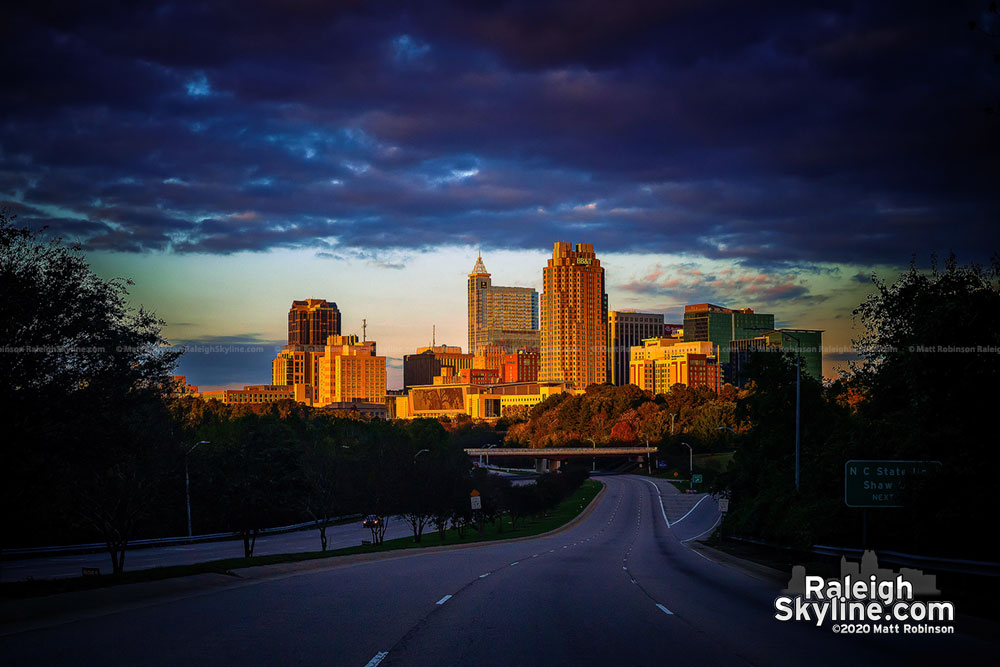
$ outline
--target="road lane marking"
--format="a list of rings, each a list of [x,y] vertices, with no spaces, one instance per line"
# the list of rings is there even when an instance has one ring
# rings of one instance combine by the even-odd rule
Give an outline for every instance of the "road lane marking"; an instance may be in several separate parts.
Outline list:
[[[648,480],[643,480],[652,485],[654,489],[656,489],[658,495],[659,503],[664,521],[669,529],[671,525],[666,515],[662,500],[662,496],[659,489],[652,481]]]
[[[375,667],[381,663],[388,654],[387,650],[382,652],[379,652],[367,663],[365,667]]]
[[[660,610],[669,615],[673,615],[673,612],[672,612],[663,605],[658,603],[656,605]]]
[[[534,558],[538,557],[538,554],[534,554],[530,557]]]
[[[719,517],[716,521],[709,529],[693,537],[682,540],[682,544],[696,539],[714,530],[717,525],[721,522],[722,517],[721,513]]]
[[[481,579],[486,577],[490,575],[491,573],[487,572],[489,573],[482,574],[478,577]]]
[[[701,504],[705,499],[709,497],[708,495],[705,495],[683,516],[681,518],[674,522],[674,526],[675,524],[683,520]]]
[[[450,595],[446,595],[439,600],[434,604],[438,605],[442,605],[449,600],[452,596],[452,595],[448,594]]]
[[[519,562],[520,561],[515,561],[511,563],[510,562],[510,566],[516,566]]]
[[[718,561],[716,561],[705,556],[696,550],[692,548],[688,547],[691,551],[704,559],[710,561],[708,562],[718,563]]]

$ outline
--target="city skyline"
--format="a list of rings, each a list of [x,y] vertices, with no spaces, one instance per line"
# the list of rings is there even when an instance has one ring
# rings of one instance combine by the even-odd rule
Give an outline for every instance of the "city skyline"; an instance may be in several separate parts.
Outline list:
[[[132,301],[153,310],[167,321],[165,334],[175,344],[192,347],[183,355],[177,373],[186,375],[191,383],[206,388],[239,388],[247,384],[267,384],[270,381],[270,362],[287,341],[287,314],[290,301],[316,297],[339,303],[343,333],[361,335],[362,319],[368,320],[368,338],[378,340],[380,352],[388,358],[388,389],[402,388],[402,356],[430,343],[436,326],[437,344],[457,345],[466,350],[468,261],[475,262],[477,247],[439,249],[434,252],[413,253],[400,267],[367,266],[360,274],[358,264],[344,261],[334,264],[329,281],[342,284],[322,294],[324,281],[315,279],[316,266],[328,266],[331,260],[300,251],[293,262],[285,250],[254,257],[263,269],[230,275],[242,256],[229,256],[215,261],[228,265],[212,270],[187,257],[185,271],[205,271],[207,285],[193,285],[157,305],[158,288],[168,281],[158,269],[154,257],[99,254],[94,269],[105,275],[133,275]],[[682,322],[685,304],[711,301],[734,308],[748,306],[775,313],[776,326],[825,329],[824,376],[836,377],[836,370],[856,355],[848,351],[853,333],[850,312],[868,294],[871,284],[861,280],[863,273],[831,266],[803,275],[799,281],[808,294],[789,296],[788,275],[781,276],[741,271],[724,263],[686,261],[668,256],[606,255],[596,248],[608,273],[609,310],[663,312],[667,322]],[[540,249],[536,255],[520,252],[484,250],[484,261],[493,255],[491,272],[495,282],[542,291],[541,270],[552,251]],[[142,275],[124,273],[128,270],[159,276],[164,283],[142,281]],[[895,268],[874,267],[881,276],[895,278]],[[228,352],[199,352],[202,346],[225,346]],[[272,267],[284,267],[285,274],[276,284]],[[401,294],[387,279],[410,288]],[[245,290],[241,300],[233,301],[232,290]],[[294,286],[298,276],[308,277],[300,290]],[[380,281],[368,277],[368,273],[381,274]],[[159,258],[173,265],[175,257]]]

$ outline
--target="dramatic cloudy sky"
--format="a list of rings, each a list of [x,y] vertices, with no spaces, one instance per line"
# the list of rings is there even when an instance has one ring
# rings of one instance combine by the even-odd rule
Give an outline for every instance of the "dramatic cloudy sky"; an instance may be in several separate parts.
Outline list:
[[[400,356],[429,341],[435,324],[438,342],[465,345],[465,280],[479,246],[496,283],[540,287],[541,267],[555,240],[592,242],[606,265],[610,307],[656,310],[679,322],[684,303],[708,301],[775,313],[780,324],[827,329],[829,376],[850,353],[850,309],[865,296],[872,271],[890,278],[914,256],[924,266],[932,252],[983,262],[998,248],[1000,119],[983,111],[1000,96],[994,53],[1000,41],[968,28],[989,3],[633,2],[357,2],[244,0],[240,2],[152,3],[126,11],[117,3],[26,3],[5,11],[1,61],[5,99],[0,127],[0,200],[22,222],[80,242],[98,273],[133,277],[133,298],[164,317],[171,342],[258,345],[186,356],[181,368],[196,385],[216,386],[269,381],[269,360],[283,335],[289,301],[313,296],[338,302],[348,332],[360,331],[362,317],[391,365],[390,385],[398,384]]]

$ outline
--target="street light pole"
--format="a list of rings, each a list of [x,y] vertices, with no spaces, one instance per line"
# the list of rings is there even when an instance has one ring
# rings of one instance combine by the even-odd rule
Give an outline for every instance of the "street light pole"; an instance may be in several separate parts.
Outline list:
[[[800,338],[785,331],[781,330],[770,330],[775,332],[780,331],[784,340],[790,339],[796,341],[796,388],[795,411],[795,469],[794,474],[795,488],[798,493],[800,482],[800,395],[801,373],[801,348],[802,346]],[[763,330],[758,328],[752,328],[749,330]]]
[[[596,441],[592,438],[586,438],[592,442],[593,447],[594,451],[594,456],[592,460],[592,472],[596,472]]]
[[[488,456],[489,458],[489,453],[487,450],[486,454],[486,466],[488,469],[489,465],[489,461]],[[492,444],[485,447],[488,450],[496,447],[497,445],[496,444]]]
[[[797,337],[782,331],[783,337],[796,341],[796,375],[795,420],[795,488],[798,493],[800,484],[800,394],[801,372],[801,340]]]
[[[689,450],[689,472],[693,475],[693,449],[688,443],[682,442],[680,444],[686,446]]]
[[[210,441],[199,441],[186,451],[184,460],[185,466],[186,507],[187,513],[188,538],[193,537],[192,529],[191,506],[190,493],[189,474],[188,457],[191,452],[200,445],[205,444],[210,444]]]

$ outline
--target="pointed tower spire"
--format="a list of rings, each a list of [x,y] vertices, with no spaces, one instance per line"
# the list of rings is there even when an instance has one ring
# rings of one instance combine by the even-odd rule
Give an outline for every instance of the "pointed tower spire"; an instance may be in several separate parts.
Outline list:
[[[481,247],[475,264],[471,274],[469,275],[482,274],[487,274],[488,272],[486,269],[481,256]]]

